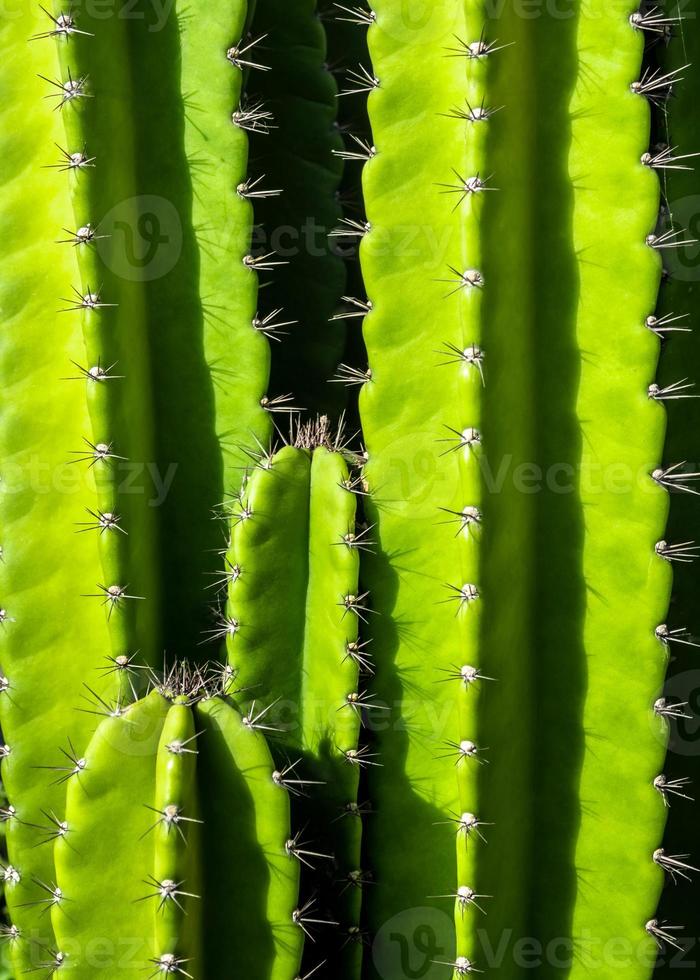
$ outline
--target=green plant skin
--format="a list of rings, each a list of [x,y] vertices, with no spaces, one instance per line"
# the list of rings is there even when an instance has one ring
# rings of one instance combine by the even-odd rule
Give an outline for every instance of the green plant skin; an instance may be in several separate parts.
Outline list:
[[[62,969],[79,977],[123,976],[135,980],[167,953],[187,961],[186,969],[204,980],[219,980],[243,968],[252,980],[284,980],[298,972],[303,935],[291,920],[298,901],[299,865],[284,849],[290,836],[289,795],[273,782],[274,765],[264,736],[247,728],[236,709],[218,696],[191,707],[182,695],[170,700],[157,691],[128,707],[121,717],[103,720],[86,751],[86,769],[69,784],[67,811],[68,834],[56,844],[56,870],[66,900],[52,910],[58,945],[67,955]],[[156,895],[153,880],[179,882],[179,906]],[[158,817],[169,806],[178,806],[183,820],[171,827]],[[246,903],[229,887],[237,874],[245,878],[248,891]],[[178,742],[190,751],[173,751]]]
[[[648,477],[661,459],[666,419],[664,406],[647,397],[647,386],[655,380],[659,343],[643,323],[655,309],[661,270],[660,257],[644,241],[657,225],[659,186],[655,174],[641,164],[641,155],[648,149],[650,112],[646,99],[629,90],[640,75],[643,39],[628,23],[635,6],[628,2],[605,3],[590,0],[579,16],[580,79],[571,106],[573,117],[569,172],[586,186],[575,188],[574,244],[581,261],[577,338],[580,349],[592,355],[583,359],[577,409],[585,445],[581,476],[581,499],[587,523],[582,564],[588,592],[583,635],[587,658],[587,690],[582,723],[586,737],[580,784],[581,822],[575,857],[579,885],[572,932],[578,955],[569,975],[574,980],[590,975],[589,951],[601,980],[648,977],[657,951],[643,926],[654,915],[664,876],[651,857],[661,842],[665,818],[663,801],[651,782],[662,771],[668,724],[654,715],[653,706],[663,687],[668,652],[655,636],[655,628],[666,619],[671,585],[671,566],[654,552],[655,543],[664,536],[669,496]],[[625,473],[624,492],[595,492],[594,472],[611,473]],[[619,956],[600,954],[616,942],[628,949]],[[618,262],[623,256],[626,273],[621,277]],[[615,894],[615,902],[601,901],[602,896]]]
[[[687,314],[686,318],[672,325],[690,328],[692,333],[670,333],[663,349],[658,383],[668,385],[687,375],[695,381],[700,363],[700,308],[697,303],[698,283],[698,249],[693,247],[668,254],[665,265],[671,276],[662,286],[657,316]],[[683,8],[684,21],[675,31],[677,37],[669,45],[656,48],[663,71],[669,71],[688,61],[691,66],[683,73],[687,80],[675,87],[669,113],[663,118],[658,136],[677,149],[674,156],[699,151],[698,128],[697,72],[700,61],[700,34],[697,29],[698,3],[694,0]],[[694,169],[659,171],[663,197],[670,205],[677,226],[689,229],[691,238],[697,238],[698,160],[690,159],[680,163]],[[670,404],[663,465],[670,465],[682,459],[697,459],[700,427],[700,403],[695,399]],[[680,722],[672,733],[670,750],[663,771],[669,779],[687,778],[693,782],[684,792],[695,799],[700,781],[700,758],[697,753],[695,722]],[[686,627],[693,638],[700,635],[698,563],[676,567],[670,625]],[[685,927],[685,936],[700,935],[700,909],[695,896],[696,883],[680,881],[677,887],[665,889],[657,917]],[[693,863],[697,865],[698,850],[694,843],[697,832],[696,806],[688,800],[672,798],[664,846],[670,854],[692,852]],[[669,689],[689,702],[693,711],[697,706],[697,649],[676,644],[669,668]],[[669,542],[700,541],[700,516],[694,496],[679,494],[671,498],[670,516],[665,536]],[[656,972],[659,976],[676,976],[680,967],[693,959],[692,949],[685,954],[667,949]],[[672,5],[668,15],[676,13]]]
[[[139,191],[175,205],[182,243],[174,266],[144,287],[149,320],[157,458],[164,469],[178,465],[171,491],[159,509],[161,575],[168,580],[161,607],[164,643],[171,654],[190,657],[209,621],[209,593],[199,587],[215,568],[215,550],[221,546],[221,527],[211,520],[211,512],[240,488],[241,466],[248,462],[244,450],[258,440],[266,444],[271,430],[270,418],[259,403],[268,390],[270,353],[267,339],[252,326],[258,307],[258,275],[242,263],[251,250],[253,207],[235,191],[249,176],[260,176],[248,169],[248,132],[232,124],[232,114],[241,101],[244,76],[225,56],[228,49],[246,35],[248,3],[217,0],[195,13],[187,3],[175,3],[162,30],[155,30],[158,13],[148,0],[142,0],[126,23],[133,87],[147,86],[151,95],[133,111]]]
[[[157,816],[148,807],[155,806],[155,764],[159,742],[171,705],[159,692],[153,692],[145,699],[130,706],[122,716],[103,719],[86,750],[84,771],[69,781],[66,810],[68,833],[55,843],[56,876],[66,900],[51,910],[58,948],[67,955],[61,971],[79,978],[113,977],[116,971],[127,980],[140,978],[158,952],[156,943],[157,899],[140,900],[154,891],[146,879],[153,873],[155,846],[152,832]]]
[[[267,304],[285,309],[284,320],[297,320],[298,324],[288,328],[290,336],[273,349],[271,388],[275,394],[294,392],[296,404],[315,412],[337,413],[344,401],[342,386],[327,384],[342,356],[346,330],[341,322],[328,323],[345,288],[345,274],[342,260],[333,251],[327,235],[337,225],[342,212],[336,197],[342,174],[342,162],[331,153],[343,145],[335,125],[338,104],[336,84],[326,65],[327,53],[325,32],[318,16],[316,0],[259,0],[251,26],[252,37],[266,37],[253,49],[252,60],[270,67],[269,71],[252,70],[249,85],[253,98],[262,100],[274,117],[274,127],[268,135],[253,135],[252,146],[257,170],[266,175],[264,186],[282,189],[282,195],[258,202],[255,213],[267,229],[280,232],[279,239],[270,238],[270,248],[292,250],[281,257],[290,264],[278,268],[264,294]]]
[[[86,353],[78,361],[89,369],[97,365],[117,376],[111,380],[63,382],[85,387],[93,432],[84,434],[94,444],[113,444],[113,451],[138,467],[130,493],[123,492],[125,473],[117,460],[103,460],[94,465],[100,512],[120,515],[122,530],[99,532],[103,570],[100,585],[124,587],[139,599],[123,600],[113,607],[103,599],[115,656],[138,649],[143,662],[152,662],[160,656],[155,508],[145,504],[150,491],[146,465],[156,459],[154,452],[147,319],[142,283],[125,273],[124,253],[128,237],[122,227],[137,224],[137,187],[134,175],[135,144],[130,119],[133,107],[130,82],[127,72],[125,22],[119,17],[102,18],[87,11],[80,19],[80,30],[91,33],[57,40],[61,80],[86,78],[88,97],[70,101],[59,110],[66,131],[60,143],[71,153],[83,150],[96,159],[93,166],[74,174],[57,174],[73,192],[74,215],[66,229],[70,230],[90,224],[103,237],[88,244],[74,245],[69,234],[55,234],[68,242],[57,247],[77,254],[82,281],[66,281],[59,296],[69,297],[73,285],[82,293],[99,292],[102,302],[116,305],[99,309],[69,312],[63,317],[83,320]],[[85,593],[101,593],[96,583],[88,582],[80,590]],[[64,375],[80,377],[80,371],[67,361]]]
[[[190,961],[200,962],[197,944],[199,899],[195,875],[197,870],[197,850],[194,831],[198,829],[198,824],[189,824],[182,833],[160,821],[153,831],[155,854],[153,878],[158,882],[169,880],[178,883],[179,890],[188,893],[174,901],[165,902],[156,916],[155,935],[157,955],[171,953]],[[196,733],[192,709],[185,703],[174,703],[168,712],[159,742],[155,771],[155,810],[160,814],[169,806],[177,806],[184,815],[197,813],[196,765],[197,761]]]
[[[485,23],[477,7],[468,17],[452,3],[438,2],[415,21],[395,4],[373,3],[378,19],[368,33],[373,72],[381,84],[368,98],[376,156],[364,168],[365,202],[372,231],[362,242],[361,257],[367,293],[375,308],[363,321],[373,381],[361,389],[360,409],[369,457],[364,473],[371,492],[370,519],[377,524],[379,555],[367,563],[366,578],[380,615],[373,622],[377,693],[392,709],[392,724],[376,738],[383,768],[370,772],[370,798],[377,811],[367,830],[377,884],[367,896],[369,929],[380,936],[369,976],[381,976],[384,960],[398,969],[400,948],[413,964],[453,960],[456,954],[478,960],[471,937],[476,909],[456,910],[457,945],[448,915],[449,899],[434,898],[475,884],[475,861],[484,844],[472,834],[468,845],[453,819],[469,811],[485,822],[494,818],[479,809],[475,760],[458,760],[445,743],[477,738],[475,712],[479,695],[441,673],[467,664],[479,669],[480,598],[461,606],[447,586],[480,585],[479,527],[458,531],[437,508],[480,507],[479,445],[467,450],[440,440],[452,436],[448,429],[480,428],[482,383],[478,370],[462,362],[437,366],[450,358],[439,350],[447,341],[463,348],[481,343],[482,289],[475,288],[449,296],[449,264],[462,271],[482,267],[479,220],[483,197],[471,197],[454,213],[455,198],[439,198],[436,181],[452,182],[452,167],[465,177],[491,172],[483,143],[489,123],[469,124],[440,116],[467,97],[472,105],[481,105],[485,67],[448,57],[443,49],[455,46],[455,36],[478,39]],[[450,973],[447,966],[433,968],[436,976]]]
[[[292,922],[292,914],[298,903],[299,863],[285,852],[285,844],[291,836],[289,795],[272,781],[273,763],[264,735],[245,727],[238,712],[219,698],[201,702],[195,709],[196,726],[202,733],[199,743],[198,780],[203,832],[203,865],[206,883],[203,893],[203,919],[206,924],[202,977],[214,980],[240,974],[255,980],[287,980],[298,975],[304,936]],[[244,881],[244,893],[231,887],[232,881]]]
[[[37,962],[28,939],[54,945],[50,917],[28,903],[47,897],[33,879],[49,882],[55,879],[51,844],[36,846],[52,829],[43,811],[63,817],[66,785],[56,783],[56,773],[38,772],[36,766],[61,764],[60,748],[68,749],[68,736],[81,752],[93,727],[94,718],[74,710],[81,705],[84,681],[108,700],[118,694],[117,676],[100,674],[109,645],[104,614],[97,602],[80,596],[102,579],[95,536],[75,533],[75,522],[89,520],[84,508],[98,509],[92,475],[85,465],[67,465],[90,431],[82,384],[59,380],[71,372],[70,359],[84,363],[79,319],[57,312],[72,283],[79,284],[75,251],[52,244],[73,222],[64,174],[43,167],[58,162],[54,143],[65,144],[61,118],[43,98],[48,86],[36,76],[59,77],[55,46],[49,39],[27,43],[28,36],[46,29],[47,19],[35,3],[21,3],[21,17],[1,18],[0,31],[4,53],[0,76],[3,93],[0,228],[2,247],[0,368],[5,402],[0,420],[2,560],[0,564],[0,604],[9,614],[0,634],[0,663],[11,688],[0,696],[3,739],[13,751],[2,763],[2,780],[19,817],[6,824],[9,860],[23,876],[19,885],[8,887],[6,894],[11,916],[24,938],[8,944],[17,977]]]
[[[271,712],[260,724],[282,725],[274,740],[285,748],[284,763],[300,763],[290,777],[318,781],[295,807],[297,827],[304,827],[302,840],[313,842],[312,849],[335,857],[335,862],[315,860],[318,870],[305,872],[309,890],[318,894],[318,908],[331,909],[343,932],[359,926],[362,889],[343,882],[351,872],[360,870],[361,818],[343,814],[345,806],[357,802],[359,767],[348,762],[345,753],[358,747],[360,716],[346,701],[349,694],[364,692],[356,661],[348,655],[348,645],[358,639],[358,617],[344,608],[345,596],[358,596],[359,552],[342,540],[356,526],[356,496],[342,485],[349,479],[347,464],[340,453],[321,446],[311,451],[288,446],[275,453],[268,468],[257,468],[251,475],[243,499],[252,516],[234,526],[228,567],[240,566],[240,574],[230,586],[228,615],[239,621],[240,629],[229,641],[229,663],[236,671],[236,684],[243,707],[254,715],[271,705]],[[337,931],[317,936],[318,960],[326,956],[336,976],[357,977],[362,957],[361,944],[339,942]]]

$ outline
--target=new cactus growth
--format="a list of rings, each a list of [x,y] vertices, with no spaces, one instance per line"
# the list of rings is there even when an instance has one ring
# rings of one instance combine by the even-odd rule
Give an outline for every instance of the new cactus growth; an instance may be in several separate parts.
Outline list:
[[[698,534],[696,278],[699,4],[572,0],[526,12],[519,3],[279,0],[49,5],[20,0],[1,12],[0,295],[0,676],[3,953],[13,975],[245,980],[455,980],[475,974],[637,980],[684,965],[698,922],[694,752]]]

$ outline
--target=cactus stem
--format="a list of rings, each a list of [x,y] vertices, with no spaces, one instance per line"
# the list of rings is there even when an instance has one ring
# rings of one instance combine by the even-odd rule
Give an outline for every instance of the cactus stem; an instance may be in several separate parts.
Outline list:
[[[645,925],[645,931],[655,939],[658,947],[663,950],[665,944],[670,946],[682,952],[684,948],[672,933],[682,931],[684,927],[680,926],[669,925],[665,922],[660,922],[655,919],[651,919]]]
[[[285,850],[288,855],[296,859],[312,870],[315,870],[315,865],[308,859],[313,858],[321,860],[335,860],[333,855],[311,850],[308,850],[310,843],[301,841],[303,831],[299,831],[296,835],[285,843]]]
[[[228,49],[226,56],[229,62],[242,71],[247,68],[265,71],[269,71],[270,67],[247,59],[243,57],[261,42],[267,38],[268,34],[264,34],[259,37],[250,41],[246,44],[242,41]]]
[[[52,38],[60,38],[67,39],[71,36],[77,34],[85,36],[95,36],[89,32],[79,30],[76,25],[76,21],[72,13],[61,13],[57,17],[40,4],[40,8],[46,15],[54,25],[53,29],[30,36],[29,40],[34,40]]]
[[[93,97],[86,91],[87,76],[82,76],[74,80],[69,69],[67,70],[68,80],[64,82],[51,79],[43,75],[39,75],[40,78],[56,88],[58,91],[54,93],[50,93],[44,98],[58,98],[59,100],[53,111],[60,110],[67,104],[78,99],[88,97]]]
[[[341,90],[336,94],[338,98],[349,95],[355,95],[373,91],[375,89],[380,87],[380,81],[362,65],[359,65],[357,70],[352,69],[347,71],[346,80],[349,87]]]
[[[654,779],[653,784],[654,788],[660,793],[667,808],[670,808],[669,794],[693,802],[694,798],[682,791],[693,784],[689,777],[680,777],[669,780],[664,774],[660,774]]]
[[[336,21],[351,23],[363,26],[371,26],[376,20],[376,13],[373,11],[369,11],[359,6],[352,7],[348,7],[338,3],[333,3],[334,7],[349,16],[342,17],[336,14]]]
[[[674,884],[677,884],[676,875],[690,882],[692,879],[689,873],[700,873],[700,870],[686,863],[686,860],[691,856],[688,854],[668,855],[662,847],[653,852],[653,861],[660,867],[669,874]]]

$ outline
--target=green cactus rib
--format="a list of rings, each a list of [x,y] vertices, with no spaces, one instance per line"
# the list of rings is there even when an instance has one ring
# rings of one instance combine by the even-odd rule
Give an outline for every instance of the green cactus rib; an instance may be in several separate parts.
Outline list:
[[[264,185],[282,193],[259,200],[256,213],[272,233],[266,251],[274,249],[282,263],[267,290],[268,302],[285,311],[284,320],[296,321],[286,329],[290,337],[272,350],[271,389],[277,394],[295,393],[295,403],[313,412],[337,413],[343,402],[341,387],[327,383],[342,355],[346,330],[341,322],[328,323],[345,286],[344,266],[327,235],[338,225],[342,212],[336,197],[342,174],[342,163],[332,152],[343,147],[336,126],[337,103],[335,82],[326,64],[326,35],[317,13],[317,0],[258,0],[251,26],[251,38],[259,41],[247,57],[270,70],[251,72],[250,99],[263,102],[273,117],[269,133],[252,132],[252,151],[265,180]]]
[[[83,583],[82,591],[105,606],[115,656],[138,649],[147,663],[153,660],[159,650],[155,509],[146,505],[148,466],[155,459],[149,401],[148,326],[141,282],[125,276],[117,252],[122,225],[136,221],[136,185],[133,174],[134,146],[130,122],[130,84],[126,71],[126,40],[123,21],[116,17],[101,21],[86,15],[80,19],[80,31],[90,32],[56,40],[61,62],[59,78],[45,83],[51,102],[45,103],[47,116],[56,103],[66,131],[61,143],[69,154],[86,153],[91,165],[57,174],[71,188],[75,217],[66,228],[51,230],[63,250],[76,252],[82,281],[64,283],[55,303],[75,289],[74,301],[65,299],[66,318],[82,319],[87,359],[73,365],[68,361],[64,373],[78,380],[62,383],[85,386],[93,431],[84,435],[95,446],[113,446],[112,452],[138,466],[134,486],[124,493],[125,473],[118,459],[89,459],[97,482],[99,514],[114,518],[104,531],[98,518],[103,573],[99,583]],[[70,98],[56,82],[75,90]]]
[[[132,107],[137,154],[136,173],[145,208],[152,210],[165,240],[153,263],[159,275],[146,283],[157,460],[164,475],[176,467],[170,491],[159,507],[161,571],[169,583],[162,600],[163,641],[170,654],[189,656],[209,623],[208,594],[203,588],[222,540],[221,527],[211,520],[212,511],[240,488],[245,446],[269,439],[272,421],[261,403],[267,393],[271,353],[262,322],[272,311],[263,294],[258,298],[258,273],[249,263],[253,230],[255,200],[246,188],[263,175],[248,160],[249,125],[242,108],[250,103],[243,66],[235,54],[247,44],[248,3],[216,1],[194,11],[188,3],[174,3],[163,24],[153,4],[140,3],[138,18],[126,18],[133,90],[149,89],[149,98]]]
[[[162,890],[164,881],[172,891],[172,898],[168,898],[166,892],[156,919],[155,930],[156,960],[169,953],[187,962],[201,962],[197,940],[200,933],[197,910],[200,896],[197,892],[197,852],[192,831],[197,829],[197,824],[190,823],[187,835],[178,833],[167,822],[160,820],[153,831],[155,856],[151,887]],[[192,815],[191,820],[197,820],[196,764],[197,756],[194,716],[185,698],[181,702],[176,701],[167,713],[158,748],[155,770],[155,810],[157,814],[178,812]]]
[[[100,724],[86,751],[84,767],[69,785],[66,818],[67,830],[55,845],[59,899],[51,906],[62,971],[81,977],[123,976],[135,980],[148,968],[153,975],[177,973],[215,980],[243,968],[251,978],[287,979],[298,971],[303,936],[291,919],[298,900],[298,862],[285,850],[290,836],[288,795],[274,782],[274,766],[264,736],[246,726],[240,714],[220,696],[198,696],[213,682],[178,668],[157,690]],[[246,882],[246,903],[230,885],[238,878]]]
[[[378,694],[393,710],[392,724],[377,735],[382,767],[370,773],[370,796],[377,811],[368,831],[368,848],[376,865],[377,883],[367,898],[370,931],[378,934],[371,976],[382,976],[406,962],[462,963],[474,962],[472,928],[481,900],[457,899],[458,888],[475,888],[475,860],[490,830],[482,825],[494,818],[480,809],[477,791],[478,748],[473,677],[460,674],[462,665],[479,672],[480,582],[481,329],[484,292],[480,218],[485,195],[480,182],[492,174],[486,150],[488,119],[471,122],[446,117],[452,105],[486,108],[488,58],[447,57],[448,49],[482,35],[485,20],[478,4],[470,13],[440,1],[416,24],[391,3],[377,2],[368,37],[371,56],[369,110],[376,155],[364,168],[364,192],[371,232],[362,241],[361,258],[367,292],[373,307],[363,322],[373,379],[360,392],[360,408],[369,459],[363,473],[373,497],[367,502],[371,520],[376,523],[380,552],[365,571],[382,615],[373,626]],[[440,199],[436,182],[459,185],[477,177],[479,183]],[[457,937],[448,915],[452,895]],[[431,126],[431,140],[425,140],[423,124]]]
[[[3,805],[9,857],[3,871],[12,926],[8,944],[16,977],[36,965],[38,945],[53,946],[50,918],[37,903],[47,896],[37,883],[55,881],[51,837],[63,816],[66,787],[59,772],[38,771],[36,767],[66,764],[60,750],[70,751],[69,738],[79,752],[89,737],[95,719],[75,709],[84,703],[84,682],[107,701],[119,696],[119,679],[104,656],[110,647],[104,614],[97,602],[80,596],[103,579],[94,535],[75,533],[99,508],[90,468],[70,464],[72,451],[83,456],[83,439],[90,431],[83,386],[59,380],[72,372],[70,361],[84,362],[79,317],[59,313],[72,286],[80,283],[75,250],[53,243],[73,221],[63,173],[52,167],[62,159],[54,144],[65,145],[61,116],[44,101],[48,86],[39,76],[60,77],[54,42],[43,39],[27,43],[28,37],[46,30],[47,19],[36,4],[22,3],[21,17],[0,19],[0,35],[5,53],[0,71],[2,88],[8,99],[2,105],[2,142],[0,236],[4,242],[0,298],[3,327],[0,343],[0,369],[3,379],[3,409],[0,420],[0,524],[2,528],[0,663],[2,667],[0,711],[4,743],[2,777],[10,802]]]
[[[240,714],[218,698],[201,702],[195,709],[196,724],[201,733],[198,766],[199,797],[203,824],[203,867],[206,883],[203,893],[203,917],[207,927],[202,976],[216,978],[239,975],[270,980],[287,980],[298,975],[304,935],[293,922],[293,914],[298,905],[300,863],[287,851],[287,842],[291,839],[289,795],[272,779],[275,770],[264,735],[244,724]],[[236,881],[244,882],[244,896],[231,885]]]
[[[666,619],[672,575],[670,565],[654,548],[664,535],[669,495],[651,476],[660,462],[666,422],[664,403],[649,396],[647,387],[654,382],[660,342],[644,323],[655,310],[661,272],[660,252],[653,247],[660,200],[658,179],[641,159],[649,147],[650,111],[646,96],[634,89],[642,76],[643,35],[630,22],[633,4],[590,1],[579,17],[577,41],[581,65],[573,99],[570,174],[586,187],[576,185],[573,221],[574,244],[579,257],[580,297],[576,320],[579,349],[595,353],[582,361],[577,407],[585,445],[581,473],[581,501],[587,518],[582,567],[588,591],[583,632],[587,661],[587,691],[583,714],[585,749],[580,779],[581,821],[575,856],[579,882],[572,932],[578,955],[569,976],[590,976],[591,962],[600,978],[647,977],[656,952],[654,937],[645,933],[645,924],[654,914],[665,874],[652,858],[662,839],[666,808],[652,781],[662,771],[669,721],[655,715],[655,700],[662,695],[668,650],[654,632]],[[604,483],[605,492],[597,492],[595,474],[623,473],[624,493]],[[624,943],[630,952],[610,962],[604,954],[612,941]],[[618,900],[600,903],[612,887]],[[616,697],[624,689],[624,707],[615,709]],[[624,255],[625,273],[621,277],[616,259]],[[595,92],[586,76],[596,78]]]
[[[54,952],[62,954],[61,973],[88,978],[124,976],[125,980],[141,976],[157,954],[156,926],[159,897],[154,894],[155,846],[152,830],[159,816],[154,813],[156,793],[155,769],[159,742],[169,713],[170,703],[157,691],[128,707],[120,715],[102,720],[85,752],[84,769],[69,780],[66,809],[67,832],[55,843],[56,882],[63,896],[51,909],[57,944]]]
[[[675,87],[670,113],[655,112],[657,127],[652,147],[659,141],[671,151],[669,160],[664,154],[654,165],[661,182],[663,199],[669,211],[668,227],[686,228],[697,239],[697,153],[700,148],[698,133],[697,73],[700,62],[700,35],[696,27],[700,9],[694,0],[681,11],[671,6],[665,13],[672,18],[684,18],[670,23],[675,37],[668,46],[657,45],[658,66],[663,73],[678,67],[678,59],[689,63],[684,83]],[[668,253],[664,264],[670,276],[664,280],[655,317],[661,322],[657,329],[671,328],[663,347],[659,383],[666,386],[687,375],[700,361],[700,337],[696,296],[699,273],[697,246]],[[700,783],[700,760],[697,753],[695,723],[680,719],[675,725],[663,774],[671,788],[664,796],[670,812],[663,846],[670,855],[693,851],[691,863],[697,864],[697,819],[693,803]],[[700,406],[695,399],[669,405],[669,423],[664,454],[664,467],[686,458],[697,459]],[[700,927],[700,910],[694,899],[695,884],[681,879],[676,887],[665,890],[656,919],[658,925],[684,927],[683,931],[665,929],[684,947],[688,936],[696,936]],[[685,628],[688,640],[700,635],[697,601],[698,587],[698,564],[675,562],[673,602],[670,626]],[[698,553],[695,543],[700,540],[700,517],[693,494],[679,494],[672,497],[669,521],[665,536],[669,543],[691,542],[682,552],[691,555]],[[694,646],[675,644],[666,689],[695,708],[697,651]],[[657,974],[668,977],[694,957],[691,949],[679,950],[662,941]]]
[[[329,440],[326,420],[301,430],[294,446],[285,446],[251,472],[241,504],[241,515],[234,527],[227,566],[234,571],[229,589],[229,660],[249,724],[271,730],[283,753],[278,763],[282,783],[296,798],[295,808],[301,833],[297,846],[307,871],[302,876],[316,896],[317,908],[339,925],[345,938],[339,943],[337,933],[317,937],[315,926],[308,927],[337,976],[357,976],[361,963],[360,910],[363,887],[368,878],[361,864],[361,812],[358,808],[359,773],[364,764],[375,764],[366,749],[358,749],[360,720],[382,708],[367,695],[359,668],[371,668],[371,657],[359,638],[359,623],[371,615],[359,586],[359,550],[369,546],[368,530],[356,529],[356,502],[341,444]],[[304,848],[318,853],[304,859]]]

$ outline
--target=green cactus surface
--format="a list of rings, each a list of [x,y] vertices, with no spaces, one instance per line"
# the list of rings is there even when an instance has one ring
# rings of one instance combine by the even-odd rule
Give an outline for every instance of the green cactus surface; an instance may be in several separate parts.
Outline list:
[[[700,0],[83,0],[4,0],[0,19],[0,977],[91,980],[461,980],[475,974],[514,980],[645,980],[697,969],[700,857],[697,814],[700,491],[697,322]]]

